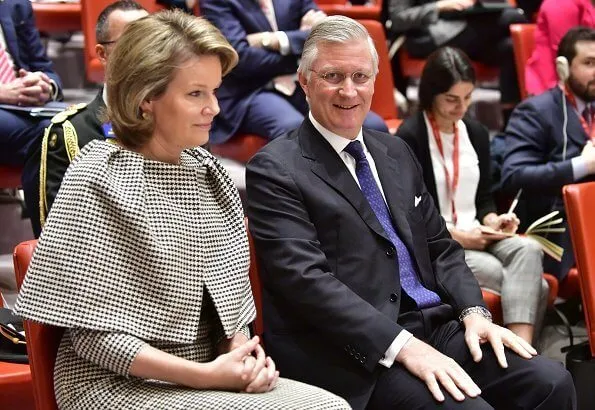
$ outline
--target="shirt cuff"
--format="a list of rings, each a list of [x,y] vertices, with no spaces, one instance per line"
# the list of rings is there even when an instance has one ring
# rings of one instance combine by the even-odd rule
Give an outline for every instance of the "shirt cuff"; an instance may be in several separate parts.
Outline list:
[[[571,163],[572,164],[573,178],[574,181],[577,181],[587,176],[588,174],[588,170],[587,165],[583,158],[579,156],[579,157],[572,158]]]
[[[279,43],[279,50],[280,54],[284,56],[289,55],[290,51],[291,51],[290,46],[289,40],[287,34],[283,31],[277,31],[273,33],[276,36]]]
[[[50,79],[51,91],[50,100],[55,102],[59,94],[59,88],[57,84],[54,80]]]
[[[403,329],[397,336],[393,341],[379,362],[382,365],[388,368],[390,368],[394,362],[396,357],[405,344],[414,336],[409,332],[407,330]]]

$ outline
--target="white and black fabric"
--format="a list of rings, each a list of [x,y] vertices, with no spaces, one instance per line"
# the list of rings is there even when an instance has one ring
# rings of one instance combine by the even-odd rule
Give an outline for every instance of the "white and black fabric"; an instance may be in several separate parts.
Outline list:
[[[57,403],[60,409],[211,409],[348,408],[343,400],[323,390],[283,379],[274,390],[265,394],[244,394],[216,391],[200,391],[156,381],[139,379],[128,374],[129,366],[145,343],[189,360],[208,361],[215,359],[217,340],[247,331],[247,325],[256,317],[248,276],[249,254],[241,204],[236,188],[218,161],[206,151],[199,148],[182,152],[179,166],[148,160],[141,155],[105,141],[93,141],[84,148],[68,170],[44,228],[16,304],[16,311],[27,319],[67,328],[58,352],[54,374]]]

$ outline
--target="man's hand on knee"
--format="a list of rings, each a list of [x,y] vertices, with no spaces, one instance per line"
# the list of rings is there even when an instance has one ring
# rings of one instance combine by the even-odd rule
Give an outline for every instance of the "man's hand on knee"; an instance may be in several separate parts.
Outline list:
[[[475,362],[480,362],[482,355],[480,344],[488,342],[490,343],[494,351],[500,366],[504,368],[508,366],[505,355],[504,347],[507,347],[515,352],[525,359],[529,359],[536,355],[537,351],[526,341],[509,330],[491,322],[481,315],[473,313],[463,319],[463,324],[465,328],[465,341]]]
[[[411,373],[425,382],[428,388],[436,400],[442,402],[445,398],[440,388],[440,385],[446,389],[456,401],[460,401],[464,400],[466,395],[470,397],[475,397],[482,393],[480,389],[466,372],[451,358],[441,353],[429,345],[412,336],[400,351],[395,360],[406,368]]]

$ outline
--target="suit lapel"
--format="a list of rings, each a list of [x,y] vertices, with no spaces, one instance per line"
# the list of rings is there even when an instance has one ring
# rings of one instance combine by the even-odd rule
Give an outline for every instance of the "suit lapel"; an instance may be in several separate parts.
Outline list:
[[[375,232],[386,239],[389,240],[381,225],[362,192],[350,173],[341,159],[330,145],[324,138],[314,127],[307,118],[302,125],[299,131],[300,146],[302,147],[302,155],[307,158],[313,160],[311,168],[313,173],[345,198],[354,208],[358,213],[364,222]]]
[[[260,6],[259,0],[247,0],[244,2],[248,4],[247,10],[252,10],[251,14],[255,21],[259,29],[263,31],[271,31],[273,30],[268,20]]]
[[[413,244],[412,235],[406,212],[410,208],[406,201],[414,201],[414,193],[405,193],[401,180],[403,176],[399,170],[397,161],[387,155],[387,147],[378,140],[369,136],[364,129],[364,140],[367,147],[376,164],[376,168],[382,187],[387,204],[393,220],[394,226],[400,238],[409,249],[413,249]]]

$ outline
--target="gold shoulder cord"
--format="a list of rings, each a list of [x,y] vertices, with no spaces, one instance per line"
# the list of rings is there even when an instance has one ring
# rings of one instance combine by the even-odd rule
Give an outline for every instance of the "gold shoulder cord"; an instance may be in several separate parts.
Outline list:
[[[69,163],[75,158],[79,151],[78,141],[78,137],[76,131],[74,127],[70,121],[66,120],[63,124],[63,134],[65,145],[66,150],[69,158]]]
[[[42,142],[40,170],[39,199],[40,223],[43,228],[48,211],[46,193],[47,171],[47,153],[51,129],[54,124],[52,124],[45,129]],[[62,124],[64,142],[69,162],[77,155],[79,150],[78,145],[78,137],[75,129],[71,122],[66,119]],[[55,144],[57,138],[55,132],[52,136],[52,139],[51,143]]]
[[[45,128],[41,148],[41,156],[39,184],[39,211],[40,223],[43,228],[45,221],[45,217],[47,213],[46,192],[46,183],[47,161],[48,140],[50,131],[53,125],[51,124]]]

